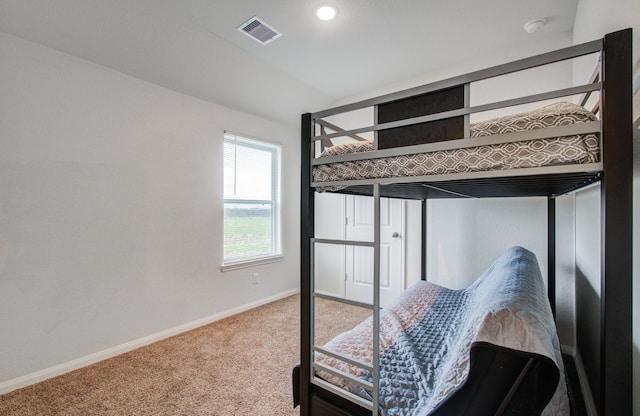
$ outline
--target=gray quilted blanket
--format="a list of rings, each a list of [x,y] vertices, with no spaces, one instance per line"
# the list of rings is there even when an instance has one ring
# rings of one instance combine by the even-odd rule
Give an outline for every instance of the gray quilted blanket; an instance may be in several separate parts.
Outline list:
[[[474,343],[487,343],[497,346],[536,354],[553,360],[560,372],[560,379],[555,394],[542,414],[549,415],[569,415],[568,402],[562,369],[559,343],[538,264],[534,254],[520,247],[514,247],[502,254],[473,285],[464,290],[452,290],[427,282],[418,282],[380,313],[380,379],[379,402],[382,415],[427,415],[463,385],[469,373],[470,365],[470,349]],[[372,338],[372,320],[368,319],[350,331],[340,335],[325,345],[327,349],[371,363],[373,355]],[[316,360],[362,379],[372,381],[372,375],[367,371],[322,354],[316,354]],[[319,376],[340,387],[371,401],[371,392],[332,374],[318,372]]]

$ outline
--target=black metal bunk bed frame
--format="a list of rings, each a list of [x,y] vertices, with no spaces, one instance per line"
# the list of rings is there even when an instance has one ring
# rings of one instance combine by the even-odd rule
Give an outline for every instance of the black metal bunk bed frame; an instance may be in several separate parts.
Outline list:
[[[599,378],[591,388],[599,390],[599,414],[606,415],[632,414],[632,187],[631,28],[609,34],[601,39],[419,87],[312,114],[302,114],[301,239],[301,359],[297,390],[302,415],[368,415],[377,413],[377,394],[374,390],[374,409],[366,409],[312,382],[312,354],[313,306],[314,298],[312,278],[314,223],[314,187],[312,176],[314,145],[316,141],[380,130],[496,108],[600,90],[600,113],[601,163],[596,171],[588,169],[568,171],[549,169],[537,174],[511,172],[509,176],[488,172],[467,176],[450,175],[451,179],[432,182],[427,178],[408,178],[362,181],[363,185],[348,183],[344,193],[380,196],[423,200],[423,218],[427,199],[460,196],[478,197],[543,196],[548,197],[548,295],[555,316],[555,198],[597,182],[601,185],[601,296],[599,330],[600,335]],[[364,128],[315,136],[314,120],[336,113],[366,107],[443,89],[581,56],[600,52],[600,79],[585,86],[527,97],[512,103],[508,101],[471,108],[466,100],[464,108],[397,122],[388,122]],[[423,226],[423,258],[425,254],[425,231]],[[379,305],[379,300],[374,290],[374,305]],[[374,309],[374,329],[377,314]]]

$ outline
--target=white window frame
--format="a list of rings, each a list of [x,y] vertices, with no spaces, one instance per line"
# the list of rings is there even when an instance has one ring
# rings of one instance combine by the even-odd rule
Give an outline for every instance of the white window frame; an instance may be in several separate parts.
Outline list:
[[[273,252],[250,256],[230,258],[225,258],[225,251],[224,242],[226,234],[223,224],[223,262],[221,266],[221,271],[226,271],[281,261],[283,257],[281,249],[281,224],[280,193],[281,145],[258,139],[250,138],[245,135],[235,133],[228,131],[224,131],[224,143],[232,143],[243,146],[271,152],[272,158],[271,183],[271,199],[268,200],[248,199],[223,198],[223,212],[227,203],[241,204],[270,203],[272,207],[271,224],[272,230],[272,242]]]

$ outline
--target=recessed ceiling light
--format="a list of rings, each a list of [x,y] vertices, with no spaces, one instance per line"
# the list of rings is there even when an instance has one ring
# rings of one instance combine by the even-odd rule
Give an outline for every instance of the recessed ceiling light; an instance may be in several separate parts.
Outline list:
[[[317,18],[321,20],[326,21],[333,19],[336,15],[337,14],[337,10],[334,6],[328,5],[324,5],[319,7],[315,10],[315,14]]]
[[[546,23],[546,19],[542,18],[538,18],[540,19],[535,19],[528,22],[523,26],[524,30],[528,33],[534,33],[541,29]]]

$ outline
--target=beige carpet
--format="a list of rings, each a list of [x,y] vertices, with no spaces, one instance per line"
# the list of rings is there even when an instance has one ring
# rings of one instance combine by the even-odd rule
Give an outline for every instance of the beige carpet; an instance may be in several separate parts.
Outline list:
[[[276,416],[297,415],[299,411],[292,408],[291,378],[292,367],[299,361],[299,296],[292,296],[136,350],[73,372],[0,396],[0,416],[46,415],[229,415]],[[369,315],[369,311],[346,305],[322,301],[317,304],[317,342],[321,344],[341,332],[352,327]]]

